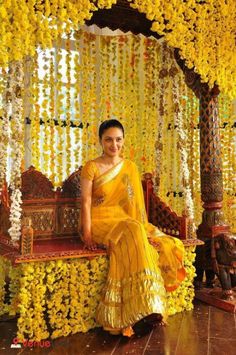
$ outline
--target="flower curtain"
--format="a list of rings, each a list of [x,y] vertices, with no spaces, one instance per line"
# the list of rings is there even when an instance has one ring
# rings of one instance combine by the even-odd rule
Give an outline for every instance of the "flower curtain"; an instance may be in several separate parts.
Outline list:
[[[97,135],[98,126],[104,119],[117,118],[125,125],[126,137],[124,157],[135,160],[142,172],[153,172],[155,179],[156,189],[159,195],[179,213],[186,212],[200,223],[201,213],[199,154],[199,103],[191,90],[186,87],[182,72],[175,62],[172,49],[163,41],[131,35],[109,36],[98,36],[81,30],[59,41],[51,51],[40,52],[30,63],[31,77],[27,89],[31,94],[30,101],[32,105],[29,116],[32,164],[41,171],[47,174],[57,187],[65,178],[83,163],[101,153]],[[233,205],[235,189],[233,174],[235,170],[235,157],[233,143],[235,136],[235,116],[232,103],[226,96],[220,95],[220,108],[222,147],[224,174],[225,213],[229,221],[233,223]]]

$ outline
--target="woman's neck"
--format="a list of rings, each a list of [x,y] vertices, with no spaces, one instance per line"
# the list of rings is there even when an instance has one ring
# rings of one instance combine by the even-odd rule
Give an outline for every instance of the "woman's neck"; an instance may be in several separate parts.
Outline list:
[[[107,155],[103,154],[101,157],[105,164],[106,163],[110,165],[114,165],[120,162],[123,159],[119,156],[117,156],[111,157]]]

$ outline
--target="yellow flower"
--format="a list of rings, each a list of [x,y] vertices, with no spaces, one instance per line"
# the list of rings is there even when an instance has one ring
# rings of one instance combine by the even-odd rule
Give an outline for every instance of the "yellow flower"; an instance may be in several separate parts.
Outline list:
[[[5,19],[7,17],[7,13],[6,9],[3,5],[1,6],[0,7],[0,15],[2,19]]]

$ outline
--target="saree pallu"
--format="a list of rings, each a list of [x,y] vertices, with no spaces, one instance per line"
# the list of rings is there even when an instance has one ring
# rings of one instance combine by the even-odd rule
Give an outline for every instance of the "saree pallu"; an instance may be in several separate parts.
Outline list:
[[[153,313],[159,313],[166,319],[166,290],[170,291],[176,289],[185,276],[185,271],[183,267],[183,259],[184,247],[180,240],[165,235],[147,221],[142,188],[138,170],[135,164],[128,160],[124,160],[105,173],[100,175],[93,161],[87,163],[82,172],[82,177],[93,180],[91,217],[92,225],[92,238],[96,243],[105,245],[109,252],[109,269],[108,276],[97,311],[97,321],[107,330],[122,329]],[[150,238],[158,244],[158,251],[149,243]]]

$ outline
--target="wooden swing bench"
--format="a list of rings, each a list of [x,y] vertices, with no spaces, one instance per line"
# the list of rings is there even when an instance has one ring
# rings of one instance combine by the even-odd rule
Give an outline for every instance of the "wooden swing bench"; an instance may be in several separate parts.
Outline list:
[[[60,307],[64,307],[65,297],[58,298],[58,294],[63,293],[61,279],[68,278],[68,276],[55,277],[53,290],[48,283],[48,277],[51,273],[50,266],[54,265],[52,273],[54,276],[63,264],[69,273],[76,264],[77,270],[78,288],[76,294],[78,301],[74,315],[65,315],[72,323],[66,332],[75,333],[74,322],[78,324],[76,332],[86,331],[96,326],[95,315],[98,299],[90,290],[101,290],[106,280],[105,270],[107,264],[107,251],[103,249],[91,251],[85,249],[77,230],[81,200],[80,169],[76,170],[55,192],[52,184],[47,177],[32,167],[22,174],[22,197],[23,201],[22,212],[23,217],[21,239],[18,245],[12,245],[8,230],[10,226],[9,192],[6,185],[0,197],[0,263],[5,281],[0,287],[0,294],[5,295],[4,301],[0,300],[0,315],[2,307],[5,312],[3,316],[18,315],[18,333],[20,337],[29,336],[21,329],[28,329],[30,313],[28,317],[24,312],[25,307],[23,295],[28,294],[32,314],[37,313],[42,321],[39,327],[33,321],[30,325],[30,339],[42,339],[42,331],[45,327],[49,335],[55,338],[64,335],[64,330],[60,324],[55,323],[53,319],[59,315],[58,310],[52,310],[49,305],[52,299],[59,298]],[[190,309],[192,305],[193,295],[193,283],[194,267],[192,263],[195,246],[201,242],[194,238],[190,238],[191,221],[185,216],[179,216],[174,212],[154,194],[151,174],[144,174],[143,186],[147,213],[150,221],[168,234],[182,239],[186,249],[184,263],[187,272],[186,281],[181,284],[178,293],[168,293],[169,304],[178,304],[178,308],[168,307],[169,315]],[[89,285],[83,285],[83,272],[89,276],[93,265],[102,265],[102,270],[96,268],[96,277],[91,277]],[[39,311],[35,302],[35,289],[39,285],[42,292],[40,298],[45,307]],[[32,279],[32,271],[35,278],[32,282],[24,283],[19,282],[22,277]],[[72,308],[73,295],[67,295],[67,300]],[[86,291],[86,297],[80,293],[80,282]],[[27,221],[31,221],[33,227],[27,227]],[[185,299],[179,298],[179,293],[186,295]],[[44,270],[39,278],[37,270]],[[15,268],[15,273],[10,273],[11,268]]]
[[[22,209],[23,223],[21,241],[18,245],[13,246],[10,241],[8,230],[10,226],[9,193],[6,187],[2,191],[0,203],[0,255],[5,255],[15,263],[84,257],[88,257],[107,254],[106,250],[101,249],[94,251],[90,251],[85,249],[78,233],[78,224],[81,200],[81,191],[80,178],[81,168],[76,171],[65,180],[61,187],[55,191],[53,185],[47,177],[32,166],[22,174],[22,198],[23,202]],[[155,225],[161,230],[167,234],[182,239],[185,245],[197,245],[198,241],[190,236],[191,230],[191,220],[185,216],[179,216],[154,194],[152,178],[152,174],[146,173],[142,182],[145,199],[145,203],[149,221]],[[33,228],[27,228],[24,224],[30,220]]]

